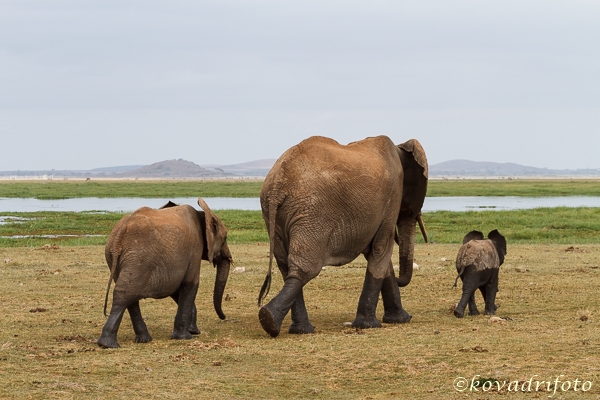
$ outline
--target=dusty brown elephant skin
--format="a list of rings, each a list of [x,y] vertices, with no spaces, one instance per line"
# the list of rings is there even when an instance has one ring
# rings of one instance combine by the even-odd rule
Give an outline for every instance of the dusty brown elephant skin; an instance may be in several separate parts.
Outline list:
[[[462,296],[454,311],[454,315],[458,318],[462,318],[467,304],[469,308],[469,315],[479,315],[474,298],[475,291],[479,289],[485,301],[485,309],[484,314],[495,314],[497,307],[495,300],[498,289],[498,279],[499,267],[503,264],[506,253],[506,239],[496,229],[488,233],[488,239],[484,239],[483,233],[478,231],[471,231],[463,238],[463,244],[459,250],[456,260],[457,276],[454,284],[455,288],[459,277],[463,281]]]
[[[143,207],[121,219],[113,229],[105,247],[105,256],[110,272],[104,308],[105,315],[111,280],[115,282],[111,310],[97,343],[102,348],[118,348],[117,334],[125,309],[129,311],[135,334],[135,341],[139,343],[152,341],[140,311],[139,300],[146,298],[159,298],[172,297],[178,305],[171,339],[189,339],[200,332],[196,324],[196,308],[194,303],[199,284],[200,260],[208,260],[217,268],[213,298],[214,308],[221,319],[226,319],[221,308],[223,294],[230,270],[231,256],[226,240],[228,230],[200,197],[198,203],[204,211],[198,211],[188,205],[178,206],[170,202],[159,210]]]
[[[399,287],[409,284],[412,274],[416,220],[421,222],[421,210],[427,189],[428,171],[426,156],[419,142],[413,139],[397,146],[386,136],[379,136],[352,143],[346,146],[326,137],[311,137],[286,151],[277,161],[265,179],[260,196],[262,212],[270,238],[270,257],[269,270],[259,297],[259,306],[270,287],[273,256],[284,278],[284,287],[269,303],[261,307],[258,317],[263,328],[273,338],[279,334],[283,318],[291,308],[292,322],[288,332],[297,334],[315,332],[309,320],[303,297],[303,286],[318,275],[325,265],[337,266],[347,264],[363,253],[367,261],[366,275],[353,326],[363,328],[380,327],[381,323],[376,317],[377,302],[381,292],[384,306],[383,323],[407,323],[412,317],[402,308]],[[400,243],[400,278],[395,278],[391,261],[395,238]]]

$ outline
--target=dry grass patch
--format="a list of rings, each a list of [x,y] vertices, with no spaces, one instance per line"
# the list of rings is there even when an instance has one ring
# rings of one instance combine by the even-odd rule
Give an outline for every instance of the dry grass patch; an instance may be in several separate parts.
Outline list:
[[[245,272],[230,275],[223,308],[228,320],[220,322],[212,307],[211,301],[215,270],[207,263],[203,264],[201,287],[197,298],[198,324],[202,333],[189,341],[169,340],[176,308],[171,299],[141,301],[141,309],[154,340],[147,344],[136,344],[128,315],[124,319],[119,332],[120,350],[102,350],[95,344],[104,323],[102,308],[108,273],[101,246],[46,248],[0,248],[0,273],[0,398],[138,398],[159,397],[170,399],[190,397],[201,398],[465,398],[452,387],[458,377],[497,381],[553,380],[562,374],[561,380],[592,381],[590,391],[561,393],[566,398],[588,398],[600,395],[600,333],[596,317],[600,300],[600,245],[530,245],[509,245],[505,265],[501,267],[498,317],[504,319],[503,323],[488,323],[489,315],[456,319],[450,310],[460,297],[460,290],[451,288],[455,277],[454,259],[460,245],[420,244],[416,247],[416,261],[420,267],[409,286],[401,290],[403,303],[414,319],[405,325],[385,325],[383,329],[357,330],[343,325],[353,319],[365,272],[363,260],[344,267],[328,267],[304,289],[307,307],[317,334],[297,336],[287,334],[288,315],[280,336],[272,340],[259,326],[256,301],[268,264],[268,244],[231,245],[237,267],[245,267]],[[513,393],[504,388],[466,397],[548,398],[551,392]],[[283,284],[276,274],[270,296],[274,296]],[[475,301],[484,304],[479,294]]]

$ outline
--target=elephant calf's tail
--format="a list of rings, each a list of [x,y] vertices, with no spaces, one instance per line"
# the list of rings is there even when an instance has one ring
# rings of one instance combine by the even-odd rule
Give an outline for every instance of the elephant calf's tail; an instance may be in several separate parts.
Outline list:
[[[276,218],[277,210],[279,206],[278,201],[273,199],[269,199],[269,221],[268,232],[270,244],[269,259],[269,268],[264,282],[261,288],[258,298],[258,304],[259,308],[262,304],[262,301],[265,299],[269,292],[271,284],[272,276],[272,267],[274,252],[274,236],[275,232]]]
[[[458,287],[457,286],[457,282],[460,277],[460,275],[457,275],[457,276],[455,280],[454,284],[452,288]]]
[[[458,287],[457,286],[457,282],[458,280],[464,272],[465,268],[465,265],[463,265],[458,273],[453,286],[452,288]]]

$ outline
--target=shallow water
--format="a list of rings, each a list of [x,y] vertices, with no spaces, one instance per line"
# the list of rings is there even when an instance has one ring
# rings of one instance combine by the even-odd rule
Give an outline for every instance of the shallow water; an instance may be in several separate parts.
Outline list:
[[[192,198],[179,198],[163,199],[141,198],[82,198],[51,200],[42,200],[31,198],[0,198],[0,212],[24,212],[47,211],[77,212],[90,211],[127,212],[131,212],[143,206],[158,208],[170,201],[180,204],[189,204],[198,209],[200,208],[197,203],[197,197]],[[249,210],[260,210],[260,203],[258,198],[204,198],[211,209],[218,210],[226,209]]]
[[[9,223],[21,223],[25,221],[32,220],[32,218],[27,218],[11,216],[0,216],[0,225],[3,225]]]
[[[178,204],[189,204],[198,209],[197,198],[188,198],[157,199],[143,198],[84,198],[53,200],[41,200],[30,198],[0,198],[0,212],[64,211],[69,212],[96,211],[123,212],[130,212],[142,206],[148,206],[154,208],[159,208],[170,200]],[[425,201],[423,212],[444,211],[471,211],[528,209],[544,207],[600,207],[600,197],[587,197],[583,196],[571,197],[541,197],[537,198],[521,197],[484,197],[474,196],[472,197],[428,197]],[[243,210],[260,210],[260,203],[258,198],[204,198],[211,209],[218,210],[228,209]]]
[[[423,208],[423,212],[441,211],[477,211],[500,210],[510,210],[559,207],[600,207],[600,197],[576,196],[552,197],[540,197],[492,196],[488,197],[478,196],[472,196],[470,197],[430,197],[425,199],[425,203]]]

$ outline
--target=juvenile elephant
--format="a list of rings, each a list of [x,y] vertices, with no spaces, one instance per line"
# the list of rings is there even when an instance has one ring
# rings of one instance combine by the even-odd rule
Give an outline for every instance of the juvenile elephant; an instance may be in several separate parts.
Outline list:
[[[462,318],[467,304],[469,308],[469,315],[479,315],[474,298],[475,290],[479,289],[485,301],[485,309],[484,314],[495,314],[497,307],[495,300],[498,289],[498,279],[499,267],[503,264],[506,253],[506,239],[496,229],[488,233],[488,239],[484,239],[483,233],[478,231],[471,231],[464,237],[462,246],[459,250],[456,260],[457,275],[454,285],[456,287],[459,276],[463,283],[462,296],[454,311],[454,315],[458,318]]]
[[[270,256],[269,271],[259,295],[259,307],[270,287],[273,256],[284,278],[284,285],[281,292],[259,310],[259,320],[264,330],[273,337],[279,334],[283,318],[291,308],[292,322],[289,333],[299,334],[315,332],[309,320],[303,297],[303,286],[318,275],[324,265],[338,266],[349,263],[362,253],[367,260],[366,275],[353,326],[365,328],[382,326],[375,314],[380,292],[383,299],[384,308],[383,323],[407,323],[412,317],[402,307],[398,286],[407,286],[412,278],[415,226],[418,220],[424,237],[426,236],[422,223],[421,212],[427,188],[428,168],[425,153],[418,141],[413,139],[397,146],[387,136],[379,136],[344,145],[326,137],[311,137],[286,151],[276,162],[264,181],[260,197],[262,212],[270,239]],[[400,244],[400,278],[395,278],[391,259],[395,240]]]
[[[178,206],[171,201],[158,210],[144,207],[121,219],[113,229],[105,247],[105,256],[110,272],[104,307],[105,315],[111,281],[115,280],[112,307],[97,344],[105,348],[118,348],[117,334],[125,309],[129,312],[136,337],[135,341],[140,343],[152,341],[140,311],[139,300],[146,298],[164,298],[170,296],[178,305],[171,339],[189,339],[200,332],[196,324],[196,308],[194,302],[199,285],[200,267],[201,260],[207,260],[217,268],[213,298],[214,308],[220,318],[225,319],[221,307],[223,294],[232,261],[231,254],[226,241],[227,229],[218,217],[212,212],[203,199],[198,198],[198,203],[204,211],[198,211],[188,205]]]

